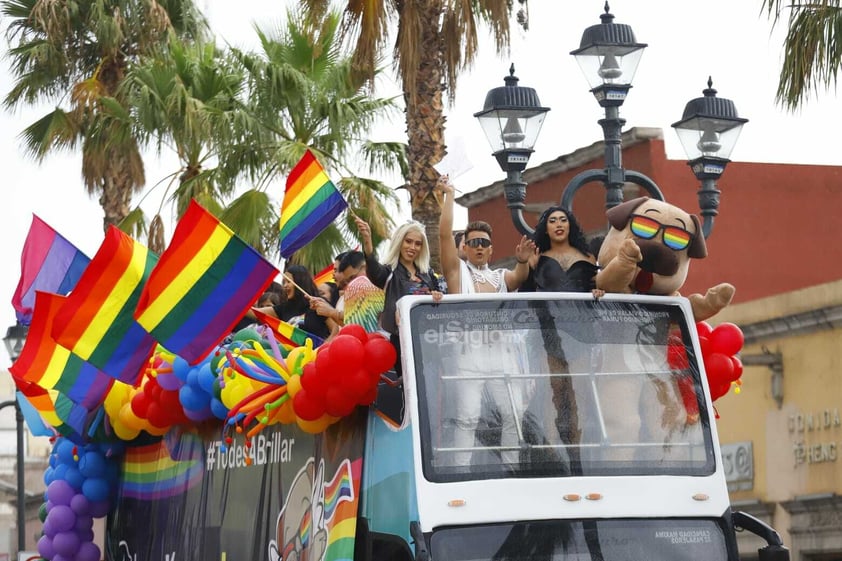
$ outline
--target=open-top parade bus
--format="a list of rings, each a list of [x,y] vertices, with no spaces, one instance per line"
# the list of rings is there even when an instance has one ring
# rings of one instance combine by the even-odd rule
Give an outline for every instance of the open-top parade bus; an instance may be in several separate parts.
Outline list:
[[[118,511],[109,521],[109,559],[260,559],[310,561],[325,559],[447,561],[502,560],[738,560],[736,530],[745,529],[766,539],[758,558],[767,561],[790,558],[777,533],[759,520],[731,510],[696,329],[687,299],[618,295],[595,299],[590,294],[528,293],[501,295],[447,296],[438,304],[429,297],[405,297],[399,302],[404,408],[390,424],[375,407],[360,410],[315,437],[286,425],[275,427],[246,450],[238,438],[227,448],[211,437],[179,451],[198,450],[198,470],[168,492],[125,490]]]

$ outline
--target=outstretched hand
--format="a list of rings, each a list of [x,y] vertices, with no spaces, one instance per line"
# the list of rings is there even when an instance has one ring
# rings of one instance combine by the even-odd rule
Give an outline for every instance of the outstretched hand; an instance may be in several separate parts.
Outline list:
[[[527,262],[535,255],[537,254],[537,247],[533,240],[524,235],[520,240],[515,249],[515,256],[517,261],[522,263]]]
[[[354,215],[354,219],[363,242],[363,249],[366,254],[371,254],[373,251],[371,229],[368,223]]]

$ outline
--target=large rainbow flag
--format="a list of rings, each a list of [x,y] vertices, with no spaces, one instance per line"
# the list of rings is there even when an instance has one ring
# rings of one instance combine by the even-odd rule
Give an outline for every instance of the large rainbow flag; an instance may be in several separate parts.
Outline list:
[[[102,403],[114,379],[56,343],[51,334],[56,313],[68,297],[37,291],[32,322],[22,353],[18,359],[9,369],[14,376],[35,384],[44,389],[55,389],[88,410],[92,410]]]
[[[57,343],[112,377],[131,385],[136,385],[155,346],[155,340],[134,320],[133,313],[145,282],[158,259],[156,255],[112,225],[105,235],[105,239],[75,288],[56,314],[53,323],[52,336]]]
[[[348,205],[311,151],[307,150],[305,154],[292,170],[287,179],[280,219],[280,252],[283,258],[288,258],[297,250],[311,241],[335,219]]]
[[[37,216],[33,214],[30,228],[25,241],[21,257],[21,276],[12,300],[18,322],[23,325],[29,325],[32,318],[36,290],[63,294],[67,294],[75,285],[90,260],[87,256]]]
[[[191,201],[190,206],[177,225],[171,243],[152,272],[141,295],[134,314],[139,324],[167,349],[192,363],[198,362],[214,349],[223,338],[229,334],[243,314],[266,289],[279,272],[275,267],[195,201]]]

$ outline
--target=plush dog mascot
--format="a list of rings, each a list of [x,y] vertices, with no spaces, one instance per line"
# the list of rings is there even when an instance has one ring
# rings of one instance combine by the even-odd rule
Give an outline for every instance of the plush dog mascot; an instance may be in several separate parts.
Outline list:
[[[601,269],[596,278],[596,287],[607,292],[665,295],[676,295],[686,280],[691,258],[703,258],[707,256],[707,250],[699,218],[667,203],[646,197],[642,197],[622,203],[606,212],[611,227],[599,250],[598,261]],[[733,297],[736,288],[726,282],[707,289],[706,295],[692,294],[689,298],[696,321],[704,321],[728,305]]]

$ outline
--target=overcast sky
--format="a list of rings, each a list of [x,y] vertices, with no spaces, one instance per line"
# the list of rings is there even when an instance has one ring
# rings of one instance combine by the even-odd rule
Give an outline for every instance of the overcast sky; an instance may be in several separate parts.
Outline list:
[[[761,0],[710,0],[706,2],[643,0],[613,0],[610,5],[617,22],[631,25],[639,42],[648,44],[621,114],[628,126],[663,128],[668,158],[685,159],[670,124],[680,119],[686,101],[700,96],[710,74],[720,96],[734,100],[740,116],[750,119],[731,158],[736,161],[775,162],[840,165],[837,134],[828,134],[828,128],[842,123],[842,108],[834,91],[821,93],[796,114],[785,113],[774,102],[784,30],[772,32],[771,23],[760,12]],[[481,57],[474,69],[461,77],[454,106],[447,108],[447,141],[465,143],[473,169],[454,181],[464,193],[503,178],[473,113],[481,110],[487,90],[501,85],[512,61],[521,85],[535,88],[543,105],[551,107],[530,164],[536,165],[602,139],[597,120],[603,116],[570,52],[578,47],[583,29],[599,22],[604,0],[530,0],[531,30],[516,33],[510,55],[496,56],[489,41],[483,40]],[[22,128],[50,109],[45,107],[14,113],[0,112],[0,134],[5,192],[1,223],[5,272],[0,278],[0,293],[7,303],[0,313],[0,330],[15,322],[10,300],[20,275],[20,252],[34,212],[92,257],[102,238],[102,212],[96,200],[83,193],[79,154],[53,155],[41,165],[26,159],[17,137]],[[240,47],[255,48],[253,24],[270,30],[281,24],[287,0],[204,0],[204,8],[221,40]],[[377,140],[405,140],[403,121],[398,117],[394,123],[384,123],[371,134]],[[148,157],[147,179],[150,186],[160,181],[172,167]],[[394,82],[387,79],[380,82],[378,96],[396,95],[400,90]],[[160,188],[145,198],[144,208],[153,213],[161,201]],[[12,86],[5,62],[0,73],[0,91],[4,96]],[[688,170],[687,186],[695,190],[695,180]],[[0,354],[0,366],[9,363],[4,350]],[[457,217],[457,226],[464,222],[464,213]]]

